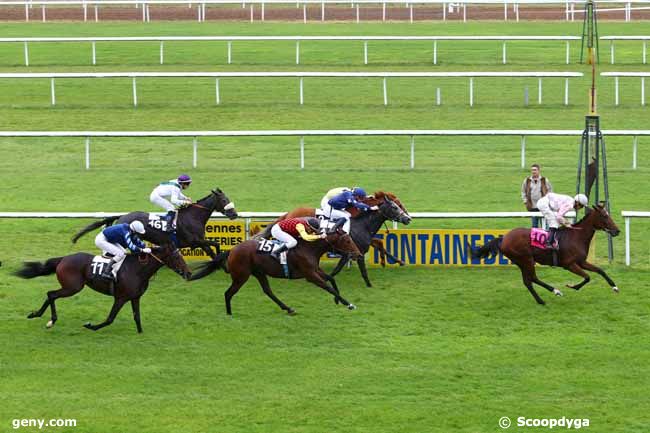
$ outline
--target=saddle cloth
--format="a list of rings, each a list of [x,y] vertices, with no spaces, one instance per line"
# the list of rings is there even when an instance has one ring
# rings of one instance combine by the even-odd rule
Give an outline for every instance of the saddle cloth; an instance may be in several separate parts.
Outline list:
[[[170,231],[169,225],[167,221],[165,220],[159,215],[152,213],[148,214],[148,220],[147,225],[152,228],[166,232]],[[175,228],[178,216],[178,213],[176,213],[173,223],[173,227]]]
[[[272,239],[259,239],[258,242],[257,248],[256,250],[258,254],[266,255],[270,255],[273,250],[275,245],[280,245],[279,241]],[[279,261],[282,266],[283,271],[285,278],[290,278],[290,274],[288,265],[287,260],[287,255],[288,251],[281,252],[279,257]],[[270,256],[274,258],[274,256]]]
[[[107,267],[111,260],[108,253],[104,252],[104,256],[94,256],[94,257],[91,263],[91,270],[93,277],[97,277],[101,275],[106,265]],[[112,272],[116,279],[119,270],[123,264],[124,260],[121,261],[113,265]]]
[[[544,250],[549,249],[546,244],[549,235],[547,231],[542,229],[536,228],[531,228],[530,235],[530,240],[531,246]],[[556,237],[556,242],[559,237],[557,232]]]

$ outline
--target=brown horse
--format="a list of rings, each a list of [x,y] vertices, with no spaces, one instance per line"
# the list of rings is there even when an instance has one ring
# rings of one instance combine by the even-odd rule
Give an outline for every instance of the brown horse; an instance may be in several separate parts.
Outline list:
[[[232,283],[225,293],[226,310],[228,315],[232,315],[231,304],[231,299],[247,281],[251,275],[255,276],[259,282],[265,294],[270,298],[283,310],[291,315],[296,314],[294,310],[286,305],[273,294],[267,276],[275,278],[286,278],[281,264],[275,259],[267,254],[258,253],[258,240],[248,240],[236,246],[231,250],[220,254],[213,260],[201,266],[190,280],[200,279],[222,267],[230,275]],[[336,303],[342,303],[352,310],[357,307],[341,297],[335,280],[322,270],[319,265],[321,256],[328,251],[333,251],[357,257],[361,255],[350,236],[340,230],[328,233],[325,239],[309,242],[299,241],[297,246],[289,251],[287,255],[287,262],[289,271],[289,278],[294,279],[304,278],[308,281],[322,288],[333,295]]]
[[[602,230],[613,236],[617,236],[620,232],[618,228],[603,205],[599,204],[592,209],[582,220],[568,228],[558,232],[559,241],[558,266],[582,277],[583,281],[575,285],[567,285],[567,287],[578,290],[590,281],[590,277],[584,270],[595,272],[602,276],[609,284],[616,294],[619,290],[615,283],[602,269],[587,261],[589,246],[596,230]],[[484,258],[501,252],[520,268],[525,285],[538,304],[544,305],[544,302],[533,288],[533,283],[538,284],[558,296],[563,296],[561,291],[540,280],[536,275],[535,268],[535,263],[546,265],[553,265],[553,250],[544,250],[531,246],[530,237],[530,229],[524,228],[517,228],[479,248],[471,249],[471,254],[474,259]]]
[[[61,289],[48,291],[46,300],[39,310],[28,315],[29,319],[42,316],[49,306],[51,311],[51,318],[46,327],[51,328],[58,319],[54,300],[75,295],[83,289],[85,285],[100,293],[114,297],[114,303],[107,319],[98,325],[84,324],[86,328],[95,331],[111,324],[124,304],[130,300],[138,333],[142,332],[139,306],[140,298],[146,290],[150,279],[162,266],[166,265],[186,279],[191,276],[191,272],[177,248],[170,244],[159,247],[154,247],[149,255],[127,255],[118,273],[118,278],[112,290],[110,281],[100,278],[94,278],[92,273],[91,266],[94,256],[86,253],[78,253],[63,257],[51,258],[43,263],[37,262],[27,262],[21,270],[17,271],[16,275],[22,278],[32,278],[56,273]]]

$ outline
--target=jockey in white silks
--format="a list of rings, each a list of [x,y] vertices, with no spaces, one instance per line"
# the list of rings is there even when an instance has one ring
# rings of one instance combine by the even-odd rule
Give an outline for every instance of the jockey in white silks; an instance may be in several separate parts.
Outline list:
[[[369,206],[359,200],[363,199],[367,197],[366,191],[359,187],[355,187],[352,191],[346,189],[328,200],[328,209],[325,216],[329,218],[332,221],[336,221],[335,227],[336,225],[342,226],[345,233],[350,233],[350,221],[351,215],[346,209],[354,207],[363,211],[378,210],[378,206]]]
[[[160,183],[150,194],[150,199],[151,203],[155,204],[164,209],[168,213],[161,218],[165,220],[170,224],[174,221],[175,211],[176,207],[187,205],[192,203],[191,199],[183,194],[182,190],[188,189],[192,181],[189,175],[183,174],[176,179],[169,180],[169,181]]]
[[[565,214],[572,210],[578,210],[588,205],[588,199],[586,195],[582,194],[578,194],[573,197],[566,195],[554,193],[551,192],[539,199],[536,206],[543,215],[549,229],[549,235],[547,239],[547,246],[551,247],[555,247],[555,241],[556,233],[560,225],[568,224],[565,218]]]

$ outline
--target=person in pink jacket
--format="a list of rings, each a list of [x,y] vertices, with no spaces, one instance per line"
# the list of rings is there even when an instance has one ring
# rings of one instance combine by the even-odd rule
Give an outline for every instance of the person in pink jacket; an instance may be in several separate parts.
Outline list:
[[[547,246],[556,248],[555,241],[556,233],[560,225],[568,224],[564,216],[571,210],[578,210],[588,205],[588,198],[583,194],[578,194],[573,197],[566,195],[554,193],[551,192],[539,199],[536,206],[543,215],[549,229],[549,235],[547,241]]]

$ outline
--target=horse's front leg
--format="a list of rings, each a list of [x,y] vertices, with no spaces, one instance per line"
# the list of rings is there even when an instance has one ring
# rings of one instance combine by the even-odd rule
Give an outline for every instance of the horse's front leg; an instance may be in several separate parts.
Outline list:
[[[114,303],[108,316],[105,321],[97,325],[93,325],[90,323],[85,323],[84,327],[91,330],[96,331],[100,329],[113,323],[115,318],[126,301],[126,299],[120,298],[115,298]]]
[[[575,285],[571,285],[567,284],[566,286],[575,290],[579,290],[586,284],[590,281],[589,275],[578,265],[576,263],[572,263],[572,264],[565,268],[575,274],[583,277],[583,281]]]
[[[608,283],[612,289],[615,293],[619,293],[619,289],[616,285],[614,281],[605,273],[603,269],[586,261],[583,262],[578,265],[584,269],[597,273],[603,277]]]
[[[216,254],[220,254],[221,252],[220,244],[218,241],[214,240],[205,240],[204,243],[205,241],[208,245],[213,246],[216,248]]]
[[[365,282],[367,287],[372,287],[372,285],[369,279],[367,270],[365,262],[365,255],[361,255],[357,260],[357,263],[362,276]]]
[[[330,274],[332,277],[338,274],[346,264],[347,264],[349,260],[349,256],[343,255],[337,264],[334,269]]]
[[[191,249],[192,248],[199,248],[208,256],[212,259],[214,260],[215,259],[217,254],[212,250],[211,246],[210,241],[204,240],[200,241],[197,241],[190,244]],[[217,246],[217,251],[219,251],[219,249]]]
[[[310,282],[320,287],[328,292],[334,296],[336,300],[346,305],[348,309],[352,310],[357,309],[355,305],[350,303],[342,297],[337,292],[333,287],[329,286],[325,280],[319,275],[317,270],[312,273],[304,275],[308,282]]]

